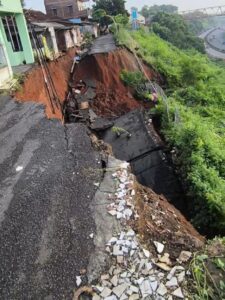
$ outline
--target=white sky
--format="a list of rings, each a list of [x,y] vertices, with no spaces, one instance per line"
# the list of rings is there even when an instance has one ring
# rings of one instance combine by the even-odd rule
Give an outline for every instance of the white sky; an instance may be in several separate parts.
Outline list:
[[[214,6],[225,5],[225,0],[127,0],[126,6],[128,10],[129,9],[133,6],[138,7],[136,8],[141,9],[144,5],[148,5],[150,6],[155,4],[159,5],[164,4],[171,4],[175,5],[179,7],[179,10],[186,10]],[[44,11],[44,0],[25,0],[27,8],[31,8]]]

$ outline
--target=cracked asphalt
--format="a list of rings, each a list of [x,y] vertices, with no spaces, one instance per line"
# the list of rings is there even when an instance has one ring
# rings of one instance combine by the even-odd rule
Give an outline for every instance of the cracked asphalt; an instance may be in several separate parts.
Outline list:
[[[109,34],[101,36],[95,40],[93,44],[89,53],[89,55],[104,53],[107,53],[113,51],[117,49],[114,38],[112,34]]]
[[[0,97],[0,104],[0,241],[0,300],[24,299],[53,300],[72,299],[73,291],[76,286],[76,277],[81,269],[87,268],[90,254],[94,251],[93,241],[90,237],[90,233],[95,233],[95,224],[90,207],[96,191],[94,183],[100,181],[101,173],[101,164],[99,155],[92,147],[85,125],[79,124],[72,124],[65,127],[57,120],[49,120],[45,118],[43,106],[32,103],[18,103],[6,97]]]

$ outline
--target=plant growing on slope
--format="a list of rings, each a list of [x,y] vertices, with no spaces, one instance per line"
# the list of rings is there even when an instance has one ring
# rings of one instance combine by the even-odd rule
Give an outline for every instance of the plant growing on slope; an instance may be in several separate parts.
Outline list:
[[[190,270],[192,274],[194,280],[194,284],[195,294],[193,295],[193,299],[198,300],[218,300],[225,299],[225,286],[224,282],[225,270],[225,258],[224,254],[225,248],[225,239],[216,238],[208,244],[203,252],[194,254],[194,257],[190,265]]]
[[[125,70],[122,70],[120,74],[120,77],[124,83],[128,86],[136,89],[138,86],[144,83],[145,83],[146,80],[143,74],[139,71],[134,72],[130,72]]]
[[[112,129],[112,132],[116,134],[118,136],[116,137],[120,137],[123,133],[124,134],[129,138],[131,137],[131,133],[126,130],[123,128],[114,126]]]

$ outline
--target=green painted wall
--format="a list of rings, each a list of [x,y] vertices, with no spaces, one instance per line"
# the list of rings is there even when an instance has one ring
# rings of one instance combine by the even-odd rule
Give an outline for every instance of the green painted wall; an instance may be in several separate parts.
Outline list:
[[[0,6],[0,38],[4,44],[6,48],[9,59],[11,66],[16,66],[24,63],[25,61],[28,65],[29,64],[34,62],[34,57],[32,48],[28,32],[26,21],[23,12],[20,0],[1,0],[2,6]],[[2,17],[7,15],[11,15],[15,16],[18,29],[23,49],[23,51],[19,52],[14,52],[13,50],[10,42],[8,42],[3,25],[1,18]]]
[[[23,12],[20,0],[1,0],[0,11],[1,12],[17,13],[21,13]]]

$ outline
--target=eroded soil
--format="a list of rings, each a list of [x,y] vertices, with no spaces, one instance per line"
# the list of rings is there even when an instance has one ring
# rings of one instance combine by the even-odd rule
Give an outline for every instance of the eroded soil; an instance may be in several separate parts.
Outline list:
[[[19,101],[24,102],[31,101],[43,104],[45,107],[46,114],[48,118],[53,118],[62,119],[62,115],[61,110],[56,108],[55,114],[52,113],[48,94],[46,90],[45,82],[43,76],[42,69],[39,65],[33,69],[27,74],[23,85],[21,89],[15,93],[15,98]],[[73,58],[75,53],[75,49],[71,49],[64,55],[59,58],[55,61],[47,63],[48,65],[60,102],[63,103],[65,99],[67,93],[68,87],[68,83],[70,78],[70,74]]]
[[[192,252],[202,248],[204,245],[205,240],[175,207],[162,196],[158,195],[151,190],[137,183],[137,194],[136,201],[138,212],[140,217],[135,226],[143,241],[153,253],[156,250],[152,246],[152,241],[159,241],[165,245],[165,252],[170,253],[171,259],[176,260],[184,248]]]
[[[105,54],[97,54],[87,57],[79,64],[74,73],[73,82],[77,82],[80,80],[90,79],[95,81],[97,85],[96,93],[96,97],[91,105],[97,115],[107,117],[118,117],[132,110],[142,107],[144,105],[135,99],[132,94],[133,90],[124,85],[120,78],[120,74],[122,70],[133,71],[139,71],[139,67],[137,62],[132,53],[125,49],[118,49],[118,50]],[[157,74],[146,66],[146,70],[150,78],[157,77]]]

